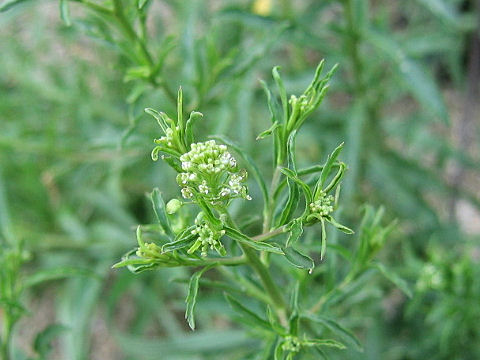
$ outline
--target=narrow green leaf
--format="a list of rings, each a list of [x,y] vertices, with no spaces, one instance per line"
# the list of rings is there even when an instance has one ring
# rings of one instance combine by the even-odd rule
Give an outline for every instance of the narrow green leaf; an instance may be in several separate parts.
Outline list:
[[[298,336],[299,324],[300,319],[298,298],[299,294],[300,282],[297,280],[293,289],[291,297],[291,301],[290,305],[291,313],[289,320],[289,333],[294,336]]]
[[[68,278],[78,276],[89,277],[93,278],[100,279],[99,275],[91,270],[87,269],[71,267],[58,267],[58,268],[39,270],[32,274],[28,276],[24,281],[24,288],[35,286],[44,282]]]
[[[193,126],[196,121],[202,118],[203,118],[203,114],[199,112],[193,111],[190,114],[189,118],[186,123],[186,125],[185,134],[187,143],[187,147],[191,145],[194,141],[193,130]]]
[[[232,308],[234,310],[240,314],[244,319],[248,321],[249,324],[255,325],[261,327],[266,330],[273,331],[269,323],[258,315],[246,307],[239,301],[234,298],[229,294],[225,293],[225,297],[228,302]]]
[[[168,243],[163,245],[162,248],[162,253],[165,253],[185,248],[191,245],[196,235],[192,234],[187,234],[187,236],[173,242]]]
[[[186,303],[186,310],[185,317],[191,329],[195,330],[194,310],[198,293],[199,284],[199,280],[203,273],[210,269],[212,266],[208,266],[194,273],[191,277],[188,288],[188,293],[185,301]]]
[[[341,231],[347,234],[354,234],[354,231],[351,229],[339,223],[331,216],[327,216],[326,215],[325,220],[334,226]]]
[[[314,261],[308,256],[300,252],[292,247],[284,247],[282,249],[285,255],[285,258],[293,265],[298,268],[305,269],[309,270],[311,272],[315,266]]]
[[[414,96],[422,106],[431,111],[447,125],[449,121],[449,115],[441,93],[432,77],[418,64],[407,56],[401,48],[399,44],[395,42],[392,35],[384,34],[371,30],[365,33],[365,39],[376,47],[382,53],[393,62],[398,75],[408,89]]]
[[[279,123],[278,117],[276,113],[276,104],[273,97],[271,92],[267,85],[264,81],[260,80],[262,86],[266,94],[267,98],[267,102],[269,110],[271,116],[271,120],[272,124],[277,123]]]
[[[142,10],[146,4],[147,4],[149,0],[137,0],[137,5],[138,9]]]
[[[288,247],[292,245],[297,242],[297,241],[303,233],[303,223],[301,219],[294,219],[290,228],[290,232],[286,243],[286,247]]]
[[[184,127],[183,116],[183,93],[182,88],[180,85],[177,95],[177,124],[180,130],[180,134],[184,134],[185,126]]]
[[[394,284],[403,292],[411,299],[413,295],[411,290],[407,282],[395,273],[385,267],[383,264],[379,263],[373,263],[372,267],[380,271],[380,273],[384,276]]]
[[[272,74],[276,84],[280,97],[282,105],[283,113],[283,119],[284,123],[286,123],[288,119],[288,102],[286,90],[278,70],[280,70],[279,69],[278,65],[272,69]]]
[[[28,1],[30,0],[5,0],[0,6],[0,12],[4,12],[15,6],[24,2]]]
[[[275,121],[270,128],[262,132],[257,136],[256,140],[261,140],[268,136],[272,135],[277,128],[281,126],[280,125],[277,121]]]
[[[332,339],[308,339],[310,340],[305,340],[303,343],[304,346],[331,347],[337,348],[340,349],[346,349],[346,346],[340,342]]]
[[[323,218],[320,218],[321,226],[321,232],[322,230],[321,239],[321,260],[323,260],[324,256],[325,256],[327,243],[327,238],[326,231],[325,222]]]
[[[284,358],[284,352],[282,347],[283,343],[280,339],[279,339],[274,352],[274,360],[283,360]]]
[[[356,347],[359,351],[363,351],[362,345],[356,336],[349,330],[341,325],[336,321],[334,319],[323,316],[319,316],[311,314],[302,314],[301,317],[323,325],[329,329],[329,330],[338,335]]]
[[[312,202],[312,193],[308,185],[296,176],[294,172],[290,169],[286,168],[280,168],[280,171],[289,178],[299,185],[302,189],[304,193],[307,203],[307,205]]]
[[[168,217],[167,217],[165,204],[163,199],[161,193],[158,188],[155,188],[150,195],[150,197],[155,215],[159,223],[167,235],[173,238],[174,236]]]
[[[320,180],[319,189],[322,189],[326,181],[334,163],[343,148],[344,143],[342,142],[340,145],[335,148],[333,152],[329,155],[320,175]]]
[[[60,10],[61,18],[67,26],[71,26],[70,12],[69,7],[69,1],[67,0],[60,0]]]
[[[250,238],[242,233],[232,228],[225,226],[226,235],[230,237],[234,240],[240,242],[249,246],[259,251],[265,251],[283,255],[283,251],[278,247],[265,242],[255,241]]]

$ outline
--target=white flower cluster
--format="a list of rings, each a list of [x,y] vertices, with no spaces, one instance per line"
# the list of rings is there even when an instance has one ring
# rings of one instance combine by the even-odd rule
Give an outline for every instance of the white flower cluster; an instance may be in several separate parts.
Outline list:
[[[201,216],[195,220],[195,228],[190,232],[193,234],[198,235],[198,238],[188,251],[188,253],[194,253],[197,249],[201,249],[201,255],[206,258],[208,249],[216,250],[220,255],[225,256],[225,250],[222,243],[221,244],[220,238],[225,234],[225,230],[218,230],[211,228],[209,224],[203,220]]]
[[[332,203],[334,201],[334,197],[331,195],[327,196],[325,192],[321,191],[319,199],[309,205],[310,207],[311,212],[314,213],[318,214],[321,216],[327,216],[334,211],[334,209]]]
[[[167,128],[165,132],[165,136],[160,137],[159,139],[155,139],[154,142],[155,143],[161,145],[165,146],[163,147],[172,148],[173,146],[173,131],[171,128]],[[179,131],[179,127],[177,125],[176,130]]]
[[[182,196],[187,199],[192,198],[194,193],[198,193],[205,199],[211,203],[228,200],[240,197],[249,200],[252,198],[247,194],[247,187],[243,184],[246,180],[248,174],[243,170],[238,171],[236,159],[227,151],[226,145],[218,145],[213,139],[204,143],[195,143],[191,145],[191,150],[180,157],[183,172],[178,174],[177,179],[178,184],[182,187]]]

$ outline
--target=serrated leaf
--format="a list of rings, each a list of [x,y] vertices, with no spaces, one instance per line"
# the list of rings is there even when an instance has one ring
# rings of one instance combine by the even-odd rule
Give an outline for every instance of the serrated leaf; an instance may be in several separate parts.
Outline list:
[[[225,225],[224,230],[226,231],[226,235],[230,237],[234,240],[244,244],[253,248],[259,251],[265,251],[283,255],[283,251],[278,247],[265,242],[255,241],[250,238],[242,233]]]
[[[186,308],[185,317],[191,329],[195,330],[194,310],[198,293],[199,284],[199,280],[203,273],[210,269],[212,266],[208,266],[194,273],[191,277],[188,288],[188,293],[185,301],[186,303]]]
[[[282,249],[285,255],[285,258],[293,265],[298,268],[305,269],[311,271],[312,271],[315,266],[314,261],[308,256],[300,252],[292,247],[284,247]]]

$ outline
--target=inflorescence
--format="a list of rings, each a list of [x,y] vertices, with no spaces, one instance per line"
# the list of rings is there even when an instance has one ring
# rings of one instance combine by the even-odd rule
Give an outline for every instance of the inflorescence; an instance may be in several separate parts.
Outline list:
[[[215,204],[228,201],[235,198],[243,198],[251,201],[247,187],[244,183],[248,175],[245,170],[239,170],[235,159],[227,150],[226,145],[218,145],[213,139],[203,143],[195,143],[191,144],[191,150],[180,157],[181,165],[183,172],[179,173],[177,177],[177,182],[182,188],[182,195],[185,199],[189,199],[193,197],[197,194],[210,203]]]

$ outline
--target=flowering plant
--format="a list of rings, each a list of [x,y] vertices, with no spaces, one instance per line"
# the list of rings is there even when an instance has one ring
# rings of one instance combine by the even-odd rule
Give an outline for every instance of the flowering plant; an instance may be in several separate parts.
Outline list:
[[[328,156],[324,164],[298,169],[295,151],[295,141],[299,128],[320,104],[325,95],[335,68],[322,77],[323,60],[318,67],[312,82],[304,93],[298,97],[292,95],[289,101],[277,67],[272,70],[281,101],[280,110],[267,84],[263,84],[266,91],[272,122],[271,127],[259,135],[258,140],[273,136],[274,169],[269,189],[263,175],[250,157],[230,140],[218,136],[206,141],[196,142],[193,130],[193,123],[204,116],[195,110],[184,122],[182,89],[178,93],[176,122],[164,113],[146,109],[158,122],[163,132],[152,152],[152,159],[157,160],[160,155],[178,174],[176,178],[182,197],[172,199],[166,204],[157,188],[151,194],[152,204],[160,226],[156,242],[146,242],[143,235],[144,227],[139,226],[137,230],[138,247],[129,252],[114,267],[126,266],[135,273],[162,267],[195,267],[200,268],[190,278],[188,288],[186,318],[191,328],[195,328],[194,312],[201,276],[207,271],[214,268],[228,280],[236,282],[241,295],[261,303],[266,312],[266,319],[254,312],[235,296],[235,287],[219,282],[231,306],[251,328],[260,331],[269,345],[265,358],[290,359],[312,349],[323,355],[325,347],[344,348],[344,344],[337,339],[319,338],[313,324],[318,323],[358,347],[359,343],[352,333],[330,318],[314,315],[337,294],[333,291],[327,292],[308,309],[300,304],[299,295],[308,278],[290,276],[291,302],[287,302],[271,269],[274,263],[283,258],[294,268],[313,274],[315,254],[300,242],[305,227],[320,224],[321,239],[319,248],[320,261],[324,260],[327,248],[327,223],[347,234],[354,234],[353,230],[339,223],[332,215],[338,207],[341,181],[348,167],[338,159],[343,147],[343,142]],[[251,236],[228,209],[235,199],[252,201],[246,182],[248,172],[255,179],[263,198],[262,233]],[[368,255],[361,251],[373,241],[365,235],[356,255],[351,255],[352,268],[340,287],[344,287],[357,280],[372,264]],[[261,285],[257,284],[254,276],[232,270],[244,265],[254,271]]]

